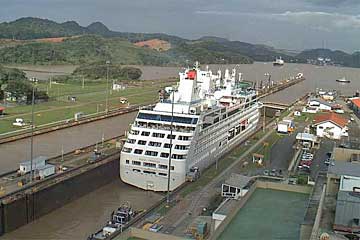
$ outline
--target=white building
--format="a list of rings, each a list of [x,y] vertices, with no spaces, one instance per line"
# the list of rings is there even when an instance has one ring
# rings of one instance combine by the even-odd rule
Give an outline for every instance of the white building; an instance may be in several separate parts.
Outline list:
[[[310,99],[308,102],[308,106],[311,107],[315,107],[319,110],[324,111],[331,111],[333,106],[334,105],[321,99]]]
[[[284,119],[284,120],[279,122],[277,125],[277,132],[280,133],[286,133],[291,132],[294,128],[294,124],[292,120]]]
[[[243,197],[248,191],[247,185],[248,185],[251,178],[243,175],[233,173],[229,176],[231,177],[225,181],[222,185],[222,196],[228,198],[236,199],[240,197]]]
[[[34,171],[42,168],[45,167],[46,163],[47,157],[41,156],[38,157],[33,159],[32,163],[32,167],[31,166],[31,161],[28,161],[20,163],[19,171],[21,174],[25,174],[30,172],[32,168],[32,170]]]
[[[316,135],[319,137],[327,137],[331,139],[339,139],[344,136],[348,136],[348,133],[347,120],[343,118],[339,115],[335,113],[325,113],[327,114],[322,114],[315,117],[314,122],[315,120],[314,127],[316,127]]]

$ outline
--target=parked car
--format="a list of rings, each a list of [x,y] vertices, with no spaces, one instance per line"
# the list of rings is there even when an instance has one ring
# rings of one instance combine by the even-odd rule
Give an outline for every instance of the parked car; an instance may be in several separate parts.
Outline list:
[[[331,161],[330,162],[330,158],[328,158],[323,162],[328,166],[329,166]]]
[[[303,153],[302,156],[309,156],[313,157],[313,154],[309,153]]]
[[[276,176],[276,169],[272,169],[269,175],[272,176]]]

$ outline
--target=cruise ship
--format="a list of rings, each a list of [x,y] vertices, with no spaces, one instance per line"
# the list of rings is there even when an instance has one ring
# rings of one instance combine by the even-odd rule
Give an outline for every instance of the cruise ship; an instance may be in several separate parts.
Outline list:
[[[258,101],[257,94],[251,83],[243,81],[241,73],[237,74],[234,68],[231,73],[227,69],[223,77],[220,70],[215,74],[207,68],[202,71],[197,63],[193,68],[188,68],[179,73],[180,80],[177,86],[172,89],[166,98],[162,96],[157,104],[141,108],[127,135],[127,139],[123,147],[120,158],[120,177],[124,182],[145,190],[160,191],[167,191],[169,182],[169,190],[174,190],[185,182],[187,174],[194,168],[201,172],[219,159],[226,153],[245,140],[257,127],[259,119],[261,105]]]

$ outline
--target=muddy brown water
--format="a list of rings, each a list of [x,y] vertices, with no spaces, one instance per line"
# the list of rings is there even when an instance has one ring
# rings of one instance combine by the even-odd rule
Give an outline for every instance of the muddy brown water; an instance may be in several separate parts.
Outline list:
[[[110,139],[125,133],[128,128],[130,123],[132,123],[136,116],[136,112],[132,112],[114,117],[81,125],[74,127],[63,129],[34,137],[34,156],[46,156],[50,158],[61,155],[63,149],[65,153],[87,146],[97,143],[101,144],[103,135],[105,139]],[[30,157],[30,137],[13,142],[2,144],[0,144],[0,174],[19,168],[19,163],[31,158]]]
[[[86,239],[91,234],[102,228],[109,219],[112,212],[125,202],[129,202],[133,208],[137,210],[146,209],[161,199],[162,195],[152,192],[145,192],[134,187],[125,184],[118,180],[115,181],[88,194],[44,216],[39,219],[12,232],[4,235],[0,239],[3,240],[50,240],[54,239],[59,240],[75,240]]]

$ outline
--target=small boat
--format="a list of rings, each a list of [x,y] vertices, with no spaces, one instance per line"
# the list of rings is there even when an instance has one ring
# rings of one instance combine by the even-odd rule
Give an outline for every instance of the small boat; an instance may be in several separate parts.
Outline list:
[[[342,83],[348,83],[352,82],[344,77],[343,77],[339,79],[336,79],[337,82]]]
[[[275,58],[277,59],[273,62],[273,66],[283,66],[284,64],[284,59],[283,61],[281,57],[278,58]]]
[[[135,217],[137,213],[133,210],[129,203],[126,203],[116,210],[112,212],[110,220],[107,223],[104,227],[94,234],[91,234],[88,238],[88,240],[102,240],[107,239],[113,235],[117,232],[122,232],[124,227],[126,227],[131,220]]]

